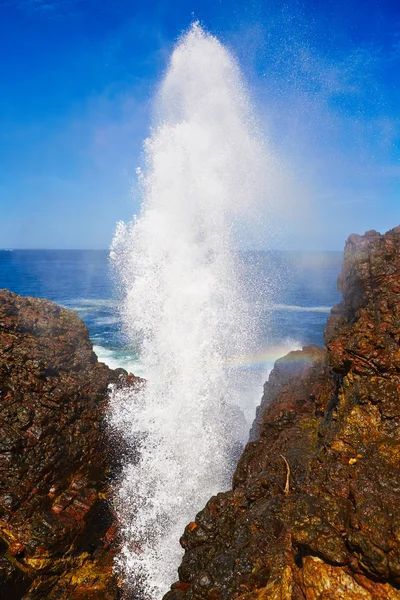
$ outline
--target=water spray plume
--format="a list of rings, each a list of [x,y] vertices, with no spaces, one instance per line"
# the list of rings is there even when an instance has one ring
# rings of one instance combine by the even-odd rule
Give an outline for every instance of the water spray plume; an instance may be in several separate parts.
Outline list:
[[[229,486],[236,451],[249,432],[243,416],[246,400],[240,393],[235,358],[254,352],[254,325],[240,283],[234,249],[240,225],[248,219],[260,217],[260,198],[268,199],[267,183],[272,158],[258,132],[246,89],[234,58],[218,41],[195,24],[176,46],[157,98],[156,121],[151,136],[145,143],[145,165],[139,176],[142,195],[142,207],[139,217],[129,224],[118,224],[110,255],[118,268],[125,295],[123,315],[127,332],[136,340],[141,339],[141,359],[147,382],[139,392],[114,391],[111,398],[110,423],[131,449],[115,493],[115,505],[121,522],[123,545],[117,564],[128,586],[137,590],[137,598],[160,599],[174,579],[182,553],[179,542],[185,526],[203,506],[210,496]]]

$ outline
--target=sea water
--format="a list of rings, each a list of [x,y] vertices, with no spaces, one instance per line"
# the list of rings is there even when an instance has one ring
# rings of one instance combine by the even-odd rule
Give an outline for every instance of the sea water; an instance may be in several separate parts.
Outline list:
[[[174,580],[182,552],[178,541],[186,524],[193,519],[211,495],[228,488],[238,455],[246,442],[265,380],[275,358],[311,342],[321,343],[323,326],[332,305],[337,302],[336,279],[342,257],[340,253],[304,254],[242,250],[240,243],[255,217],[270,226],[282,173],[270,148],[260,133],[239,68],[226,48],[196,25],[178,43],[159,91],[155,122],[150,138],[145,142],[144,165],[138,172],[142,203],[140,214],[130,224],[119,223],[110,251],[0,251],[0,286],[24,295],[43,296],[77,312],[86,322],[98,357],[112,367],[123,367],[147,380],[140,390],[111,389],[109,422],[114,442],[124,448],[123,470],[114,485],[114,505],[119,516],[122,544],[115,566],[138,600],[159,599]]]
[[[263,222],[274,240],[273,222],[283,171],[258,126],[246,87],[233,56],[218,41],[195,24],[176,46],[158,94],[153,129],[144,147],[144,165],[138,172],[142,204],[140,213],[131,223],[118,225],[110,253],[97,251],[10,251],[0,252],[0,285],[22,294],[46,297],[78,312],[87,324],[99,359],[146,377],[146,384],[139,389],[111,389],[109,421],[114,442],[124,448],[123,470],[114,486],[114,503],[120,522],[122,546],[116,565],[126,584],[140,600],[160,598],[175,578],[182,551],[178,542],[185,525],[192,520],[211,495],[229,487],[235,463],[248,434],[272,360],[305,343],[321,342],[323,326],[332,305],[339,300],[335,283],[341,260],[341,254],[306,255],[283,252],[252,252],[241,249],[254,220]]]
[[[262,386],[275,360],[290,350],[313,343],[323,344],[323,329],[331,307],[341,300],[337,288],[337,278],[343,258],[342,252],[311,253],[250,251],[239,252],[241,267],[239,272],[240,286],[246,290],[250,305],[257,315],[261,326],[261,335],[258,348],[252,355],[242,356],[236,367],[246,372],[256,385],[254,401],[258,403],[262,394]],[[140,341],[128,337],[122,326],[120,307],[122,299],[115,284],[114,270],[110,264],[108,251],[15,250],[11,251],[0,251],[0,288],[7,288],[18,294],[46,298],[78,312],[86,324],[99,359],[113,368],[122,367],[138,375],[147,376],[140,358]],[[271,277],[280,280],[279,294],[272,294],[266,288]],[[193,518],[199,507],[193,507],[189,520]],[[176,543],[183,530],[184,523],[176,537]],[[254,416],[254,411],[252,406],[249,413]]]
[[[323,329],[332,306],[340,301],[341,297],[337,289],[337,279],[343,259],[343,252],[289,252],[281,251],[269,252],[261,251],[239,252],[244,267],[241,271],[242,285],[247,288],[255,308],[260,315],[263,337],[260,341],[259,356],[248,357],[246,367],[260,370],[262,378],[266,377],[271,365],[286,349],[311,344],[323,344]],[[0,250],[0,289],[6,288],[20,295],[45,298],[76,311],[86,324],[97,355],[101,361],[113,368],[121,367],[140,375],[144,375],[138,352],[138,345],[129,340],[121,329],[121,315],[118,308],[121,302],[115,282],[113,267],[109,264],[109,250]],[[270,296],[265,290],[267,281],[270,276],[280,278],[279,294]]]
[[[121,301],[115,284],[113,268],[109,265],[109,250],[15,250],[0,251],[0,286],[21,295],[45,298],[76,311],[86,324],[99,359],[114,368],[121,367],[138,374],[143,374],[137,347],[121,330],[121,317],[118,307]],[[261,370],[264,378],[273,361],[293,345],[323,344],[323,329],[332,306],[342,300],[337,288],[337,279],[343,259],[343,252],[322,252],[248,251],[240,253],[245,267],[241,272],[244,286],[249,289],[255,307],[259,312],[264,334],[259,350],[260,356],[252,362],[250,356],[247,367]],[[280,278],[279,295],[266,298],[265,289],[266,281],[270,276]]]
[[[239,68],[230,51],[195,23],[176,45],[156,99],[155,117],[150,137],[144,143],[143,169],[138,169],[141,211],[129,224],[119,222],[109,255],[120,277],[122,329],[132,344],[136,344],[147,383],[138,390],[116,388],[111,394],[109,421],[116,442],[126,449],[122,474],[115,484],[114,502],[120,522],[122,547],[116,563],[127,585],[139,598],[158,599],[174,580],[182,552],[179,539],[184,527],[204,505],[210,496],[229,487],[237,456],[248,436],[262,382],[257,366],[274,352],[272,314],[308,311],[303,307],[274,300],[281,286],[282,265],[265,267],[263,282],[257,282],[260,266],[256,256],[238,252],[240,245],[262,221],[271,239],[275,239],[274,216],[280,209],[285,180],[284,171],[258,122]],[[329,305],[316,305],[312,314],[328,312]],[[296,347],[295,339],[286,344]]]

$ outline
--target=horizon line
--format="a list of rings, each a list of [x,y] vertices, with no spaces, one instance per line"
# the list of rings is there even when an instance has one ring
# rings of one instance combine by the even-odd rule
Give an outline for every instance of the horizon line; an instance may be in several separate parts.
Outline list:
[[[110,252],[110,249],[106,248],[15,248],[6,247],[4,248],[0,248],[0,252],[27,251],[34,251],[38,252],[41,251],[64,252]],[[255,248],[251,249],[238,250],[238,252],[250,253],[261,252],[278,252],[319,253],[323,252],[328,253],[343,253],[344,249],[340,250],[326,249],[291,249],[271,248],[267,249],[263,248]]]

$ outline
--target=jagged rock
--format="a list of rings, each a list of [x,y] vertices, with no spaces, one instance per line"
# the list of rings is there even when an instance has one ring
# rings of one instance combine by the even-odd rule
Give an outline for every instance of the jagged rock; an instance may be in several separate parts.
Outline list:
[[[163,600],[231,599],[244,600],[397,600],[400,596],[400,227],[384,235],[369,231],[364,237],[352,235],[347,242],[339,287],[343,294],[343,302],[333,309],[325,331],[326,349],[311,347],[292,353],[277,362],[266,386],[257,421],[258,438],[246,446],[234,476],[232,490],[216,495],[187,527],[181,540],[185,553],[179,571],[179,580]]]
[[[121,385],[129,380],[122,370],[112,371],[106,365],[97,362],[87,329],[76,313],[59,307],[48,301],[21,297],[3,289],[0,293],[0,597],[4,600],[84,600],[113,600],[120,597],[119,586],[112,569],[114,556],[117,550],[117,522],[108,502],[109,452],[104,448],[103,423],[106,406],[108,385],[112,382]]]

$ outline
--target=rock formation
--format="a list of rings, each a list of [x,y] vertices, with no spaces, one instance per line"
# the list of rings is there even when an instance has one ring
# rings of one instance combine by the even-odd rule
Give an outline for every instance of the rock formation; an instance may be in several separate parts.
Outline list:
[[[103,425],[108,385],[113,382],[119,385],[128,384],[122,370],[112,371],[105,365],[97,362],[86,327],[76,314],[44,300],[24,298],[3,290],[0,294],[0,599],[5,600],[90,600],[113,600],[120,597],[118,583],[112,571],[113,559],[117,550],[116,521],[108,501],[109,460],[104,445]]]
[[[345,299],[333,309],[325,331],[326,349],[311,346],[278,360],[266,386],[257,419],[255,440],[247,444],[234,476],[232,490],[213,497],[185,531],[181,541],[185,550],[178,579],[164,600],[398,600],[400,594],[400,227],[383,236],[375,232],[348,238],[339,286]],[[85,326],[76,314],[44,300],[22,298],[6,291],[0,292],[0,598],[6,600],[115,600],[122,595],[111,565],[118,550],[117,523],[109,503],[110,452],[103,429],[108,385],[138,385],[140,381],[98,363]]]
[[[265,389],[258,420],[258,438],[247,444],[234,476],[232,490],[216,495],[187,527],[181,540],[185,553],[179,571],[179,580],[163,600],[359,600],[400,600],[400,226],[383,236],[373,231],[362,237],[353,235],[348,239],[339,287],[345,299],[332,310],[325,332],[326,349],[311,347],[290,354],[277,362]]]

